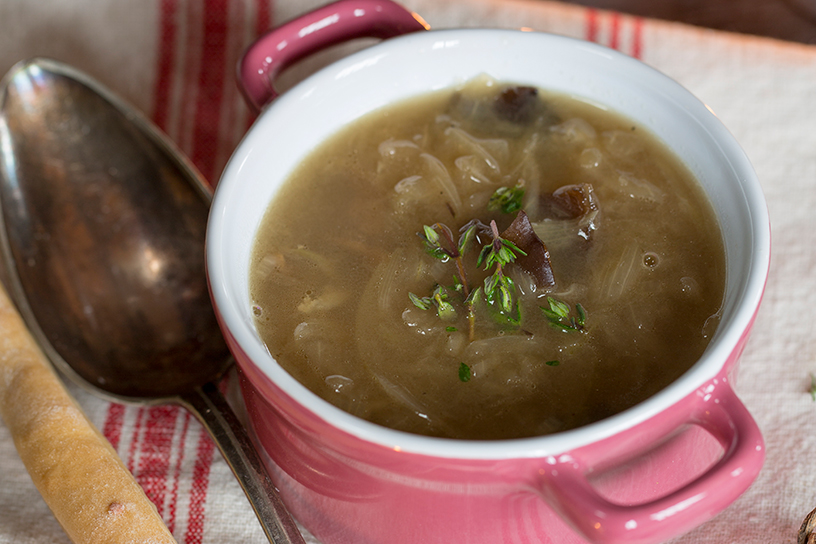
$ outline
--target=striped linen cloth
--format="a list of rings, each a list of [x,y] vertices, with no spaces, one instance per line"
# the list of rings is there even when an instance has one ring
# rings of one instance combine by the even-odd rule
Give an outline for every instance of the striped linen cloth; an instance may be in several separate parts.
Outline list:
[[[434,27],[523,27],[596,41],[636,57],[677,79],[716,111],[751,156],[765,189],[773,222],[774,254],[766,299],[742,362],[738,392],[757,419],[767,440],[767,463],[756,484],[731,507],[711,521],[672,542],[682,544],[795,542],[798,525],[816,503],[816,404],[808,392],[810,373],[816,373],[816,338],[813,315],[816,304],[816,136],[813,100],[816,94],[816,48],[696,28],[538,0],[405,0],[404,4],[422,15]],[[211,182],[215,182],[233,150],[252,120],[234,83],[235,64],[243,48],[259,33],[325,2],[307,0],[0,0],[0,73],[5,73],[16,61],[42,55],[66,62],[92,75],[152,118],[184,151]],[[180,543],[258,543],[266,541],[232,474],[202,427],[181,408],[166,406],[142,407],[109,403],[69,386],[94,423],[103,431],[153,502]],[[69,542],[37,493],[16,454],[6,428],[0,422],[0,544]],[[224,384],[240,410],[234,377]]]

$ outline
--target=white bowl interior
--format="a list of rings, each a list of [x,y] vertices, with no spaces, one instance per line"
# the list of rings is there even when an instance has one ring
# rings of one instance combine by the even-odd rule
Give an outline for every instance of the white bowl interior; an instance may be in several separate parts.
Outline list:
[[[417,33],[389,40],[339,61],[288,91],[265,110],[232,157],[215,192],[208,233],[208,270],[215,302],[230,331],[259,368],[303,405],[334,424],[374,442],[435,455],[486,458],[563,452],[599,439],[641,421],[681,399],[719,371],[749,323],[762,295],[769,257],[769,223],[764,200],[755,174],[739,145],[707,107],[672,80],[636,60],[597,45],[564,37],[516,31],[470,29]],[[710,196],[723,230],[728,260],[726,296],[722,324],[703,358],[690,371],[658,395],[617,416],[577,430],[546,437],[484,444],[477,450],[463,442],[414,436],[369,424],[335,408],[301,386],[269,357],[253,326],[248,290],[248,262],[257,226],[279,187],[315,145],[361,115],[404,98],[456,85],[484,73],[498,80],[556,90],[607,106],[641,123],[665,141],[694,172]]]

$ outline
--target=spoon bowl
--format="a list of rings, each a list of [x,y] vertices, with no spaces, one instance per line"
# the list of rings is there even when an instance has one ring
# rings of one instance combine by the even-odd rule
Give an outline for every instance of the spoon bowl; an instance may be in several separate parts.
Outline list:
[[[303,542],[300,532],[284,508],[249,437],[215,384],[233,363],[211,306],[205,271],[205,234],[211,191],[197,171],[149,121],[85,74],[53,60],[35,59],[15,66],[0,85],[0,243],[6,285],[24,319],[52,363],[82,386],[117,402],[176,403],[188,408],[207,428],[248,496],[269,540],[276,543]]]
[[[192,392],[198,385],[215,380],[228,368],[230,356],[213,316],[202,266],[209,193],[190,166],[147,135],[137,118],[111,109],[109,101],[69,74],[41,63],[26,65],[8,80],[3,108],[3,175],[0,193],[6,252],[17,303],[23,308],[61,369],[117,398],[162,400]]]

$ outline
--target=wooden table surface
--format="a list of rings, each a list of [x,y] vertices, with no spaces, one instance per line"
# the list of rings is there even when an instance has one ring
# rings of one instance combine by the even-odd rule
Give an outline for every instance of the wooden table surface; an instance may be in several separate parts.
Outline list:
[[[565,2],[633,14],[641,16],[674,21],[710,28],[756,35],[809,44],[816,44],[816,0],[561,0]]]

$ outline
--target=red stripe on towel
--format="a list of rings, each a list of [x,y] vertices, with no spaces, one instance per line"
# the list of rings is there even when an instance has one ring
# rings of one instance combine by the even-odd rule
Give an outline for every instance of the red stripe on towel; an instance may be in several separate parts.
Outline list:
[[[185,412],[181,432],[178,443],[178,452],[172,478],[173,478],[170,493],[170,498],[166,520],[168,528],[171,532],[175,532],[175,525],[177,517],[178,504],[179,482],[181,477],[182,467],[185,457],[185,450],[187,433],[192,416],[189,412]]]
[[[154,406],[148,409],[138,468],[136,474],[137,480],[150,500],[154,503],[160,515],[163,515],[164,510],[173,440],[176,428],[176,422],[179,411],[178,406]]]
[[[134,472],[136,455],[139,447],[142,423],[143,417],[146,411],[146,408],[138,408],[136,411],[136,419],[134,423],[134,427],[131,442],[128,450],[127,469],[132,473]]]
[[[643,51],[643,19],[637,16],[633,21],[634,28],[633,29],[632,52],[632,56],[637,59],[642,59]]]
[[[187,528],[184,538],[185,544],[201,544],[205,519],[205,507],[208,491],[210,470],[214,448],[214,444],[206,430],[202,429],[198,440],[196,461],[194,466],[189,509],[189,516]]]
[[[618,50],[620,46],[620,14],[616,12],[612,12],[611,15],[610,26],[610,30],[609,47]]]
[[[244,1],[232,2],[229,7],[229,21],[225,47],[225,69],[222,80],[223,94],[221,109],[221,118],[217,130],[216,149],[217,153],[213,163],[213,176],[208,180],[212,186],[216,184],[223,168],[234,149],[239,137],[236,131],[243,112],[241,101],[234,75],[234,69],[243,50],[247,45],[246,41],[255,35],[252,31],[255,27],[250,23],[254,18],[254,10],[250,9],[250,0]]]
[[[256,13],[255,36],[259,36],[271,28],[272,22],[272,13],[271,0],[257,0],[256,5]]]
[[[171,85],[173,73],[175,69],[175,45],[177,32],[176,17],[178,9],[177,0],[161,0],[160,7],[158,58],[155,81],[153,106],[153,120],[157,126],[166,132],[168,128],[168,119],[170,108]]]
[[[273,14],[274,10],[274,0],[257,0],[256,5],[256,16],[254,37],[257,38],[272,28],[274,24]],[[245,115],[244,130],[248,130],[257,116],[248,106],[245,110]]]
[[[198,76],[198,92],[195,115],[195,122],[192,145],[192,159],[206,179],[214,183],[216,173],[215,168],[223,93],[224,76],[226,69],[226,53],[228,26],[228,0],[204,0],[203,34],[200,70]]]
[[[103,434],[111,444],[114,449],[118,449],[121,439],[121,434],[124,420],[125,406],[117,403],[110,403],[103,425]]]
[[[184,14],[181,19],[183,23],[185,38],[179,45],[180,49],[178,55],[181,60],[181,86],[178,98],[174,98],[174,108],[178,111],[174,129],[170,136],[175,138],[176,142],[189,157],[190,153],[190,126],[194,124],[195,103],[197,96],[197,77],[199,66],[201,62],[198,44],[203,39],[201,35],[202,31],[199,25],[199,11],[202,9],[198,0],[186,0]]]
[[[596,43],[598,39],[598,14],[597,9],[586,9],[585,16],[585,39]]]

